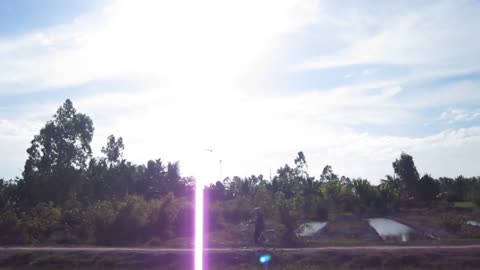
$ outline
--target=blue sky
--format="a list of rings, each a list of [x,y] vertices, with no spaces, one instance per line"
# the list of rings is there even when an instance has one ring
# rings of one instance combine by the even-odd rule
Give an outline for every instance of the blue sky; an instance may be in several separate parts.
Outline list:
[[[337,173],[354,177],[364,177],[375,183],[386,174],[392,174],[391,163],[403,150],[413,155],[420,173],[429,173],[435,176],[480,175],[478,153],[480,148],[480,40],[476,36],[480,25],[478,1],[390,1],[383,3],[368,1],[268,0],[220,1],[216,0],[142,1],[108,0],[97,1],[23,0],[0,1],[0,145],[3,155],[0,159],[0,177],[10,178],[21,174],[29,142],[65,99],[71,98],[78,110],[92,116],[95,126],[94,150],[97,156],[109,133],[123,137],[126,145],[125,157],[141,164],[154,157],[181,161],[183,173],[206,179],[218,178],[218,160],[222,159],[224,175],[268,174],[283,164],[292,162],[297,151],[305,151],[311,174],[318,175],[326,164],[331,164]],[[214,154],[206,154],[204,148],[215,148]]]
[[[91,11],[98,6],[101,1],[91,1],[73,0],[69,1],[55,0],[36,1],[34,0],[3,0],[1,4],[0,15],[0,33],[3,37],[8,36],[13,36],[31,32],[37,30],[41,30],[56,24],[60,24],[71,21],[75,17]]]

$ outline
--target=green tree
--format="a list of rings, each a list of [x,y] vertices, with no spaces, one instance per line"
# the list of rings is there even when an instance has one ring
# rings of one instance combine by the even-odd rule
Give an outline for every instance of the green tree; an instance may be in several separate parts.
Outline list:
[[[339,176],[334,173],[331,165],[326,165],[323,170],[321,175],[320,176],[320,181],[325,182],[334,180],[338,180],[339,178],[337,177]]]
[[[10,206],[15,205],[15,204],[17,200],[16,196],[17,190],[16,191],[17,186],[15,184],[12,180],[8,181],[4,180],[5,179],[0,179],[0,211],[6,207]]]
[[[24,178],[21,186],[27,189],[24,193],[24,199],[29,201],[30,206],[40,201],[47,201],[62,202],[77,194],[80,188],[81,174],[86,168],[88,159],[91,157],[91,149],[90,144],[92,140],[94,130],[92,120],[84,114],[78,113],[68,98],[64,103],[57,111],[52,120],[48,121],[31,142],[31,146],[27,150],[28,156],[23,174]]]
[[[161,159],[155,160],[149,160],[143,174],[143,178],[141,181],[141,193],[145,195],[147,199],[157,198],[163,194],[166,194],[167,190],[166,181],[166,175],[167,173],[165,165]]]
[[[396,175],[402,181],[408,195],[411,196],[415,196],[416,190],[417,185],[420,177],[418,172],[414,163],[413,157],[403,152],[398,160],[397,158],[392,164]]]
[[[367,209],[371,206],[375,199],[375,191],[373,185],[372,187],[370,183],[368,180],[362,179],[356,179],[352,181],[352,189],[359,204],[357,206],[361,211],[362,212]]]
[[[120,162],[121,157],[122,158],[123,154],[124,146],[122,137],[120,137],[116,140],[114,135],[110,135],[107,139],[107,143],[106,147],[102,147],[102,153],[104,153],[110,165],[114,165]]]
[[[31,147],[27,149],[28,157],[25,166],[24,176],[40,174],[51,174],[60,169],[85,169],[87,160],[91,157],[91,149],[90,144],[92,140],[94,130],[92,120],[85,114],[78,113],[68,98],[61,107],[57,111],[52,120],[47,122],[45,126],[41,129],[39,134],[35,136],[31,143]]]
[[[425,174],[419,181],[417,187],[418,185],[417,189],[418,199],[426,203],[430,204],[434,201],[436,200],[440,190],[439,183],[429,175]]]

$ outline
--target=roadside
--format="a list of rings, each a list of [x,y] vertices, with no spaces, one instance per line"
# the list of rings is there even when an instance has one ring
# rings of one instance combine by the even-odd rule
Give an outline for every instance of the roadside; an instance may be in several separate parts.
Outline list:
[[[263,250],[259,249],[215,249],[206,251],[205,258],[210,270],[221,269],[258,269],[258,257],[263,253],[269,253],[272,257],[271,269],[408,269],[478,269],[480,265],[480,245],[474,246],[428,247],[387,246],[365,247],[341,247]],[[191,270],[192,252],[191,250],[120,248],[24,248],[0,248],[0,269],[125,269],[155,269],[159,270],[170,269],[186,269]]]
[[[463,213],[449,212],[434,210],[426,210],[424,209],[420,210],[413,210],[398,212],[388,216],[391,219],[409,226],[418,232],[423,234],[430,238],[435,238],[439,240],[480,239],[480,227],[469,225],[464,223],[468,216]],[[462,221],[459,220],[458,228],[454,230],[449,230],[445,223],[451,223],[455,222],[455,219],[466,219]]]

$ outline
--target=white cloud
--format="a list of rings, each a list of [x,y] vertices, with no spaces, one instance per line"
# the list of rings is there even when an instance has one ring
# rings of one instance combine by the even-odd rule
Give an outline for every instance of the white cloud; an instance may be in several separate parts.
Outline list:
[[[13,120],[9,119],[0,119],[0,135],[2,138],[5,137],[14,137],[23,136],[27,134],[30,134],[37,129],[39,125],[36,122],[30,121],[26,119],[17,119]]]
[[[26,118],[21,117],[14,119],[0,119],[0,149],[2,149],[2,156],[0,159],[0,178],[20,176],[23,170],[23,166],[27,156],[26,150],[29,146],[30,141],[33,139],[33,135],[38,131],[42,123],[30,120]]]
[[[446,121],[450,124],[456,123],[459,122],[467,122],[475,120],[480,119],[480,110],[475,110],[455,109],[452,109],[445,111],[440,115],[440,119]]]
[[[223,175],[243,175],[262,173],[268,176],[270,168],[274,171],[283,164],[292,161],[298,151],[304,151],[309,161],[312,174],[318,175],[325,164],[332,164],[339,173],[355,177],[366,177],[375,182],[384,175],[391,172],[391,163],[403,150],[415,156],[421,173],[430,173],[435,176],[454,176],[461,173],[474,175],[479,173],[474,165],[459,166],[459,162],[445,163],[453,158],[442,153],[452,153],[463,156],[459,160],[473,158],[473,150],[480,139],[480,128],[449,130],[432,136],[418,137],[377,135],[359,132],[345,126],[369,124],[383,125],[408,122],[418,117],[414,111],[404,112],[404,107],[391,108],[390,104],[401,89],[388,87],[373,91],[367,87],[358,86],[351,88],[340,88],[327,91],[313,91],[308,93],[279,96],[223,95],[209,101],[197,102],[195,97],[179,99],[152,94],[138,97],[132,96],[133,103],[129,109],[112,117],[109,122],[96,127],[95,149],[99,150],[110,133],[123,136],[126,144],[126,157],[137,162],[145,162],[147,158],[163,157],[169,160],[180,160],[185,174],[208,175],[218,176],[218,160],[223,159]],[[92,111],[101,110],[103,102],[91,102],[99,97],[78,101],[78,109],[87,108]],[[116,94],[99,98],[114,104],[121,104],[130,97]],[[207,167],[202,160],[206,160],[204,149],[212,147],[216,150]]]
[[[357,7],[345,7],[341,13],[333,2],[283,0],[226,2],[218,0],[196,1],[112,1],[100,17],[80,18],[69,25],[59,26],[0,42],[0,94],[15,94],[21,91],[47,91],[53,88],[78,85],[98,80],[130,79],[140,82],[127,92],[113,93],[103,91],[73,100],[78,110],[92,116],[96,127],[93,145],[97,155],[108,134],[125,137],[126,157],[140,164],[158,156],[168,160],[180,160],[184,174],[218,176],[218,160],[223,159],[223,175],[267,174],[286,162],[291,162],[299,150],[306,152],[312,174],[318,175],[325,164],[331,164],[338,173],[355,177],[367,177],[374,182],[391,171],[391,162],[404,150],[414,156],[421,173],[429,172],[435,176],[476,175],[480,173],[474,161],[480,145],[479,127],[446,131],[430,136],[390,136],[387,127],[424,120],[419,110],[480,99],[478,83],[470,81],[457,82],[402,99],[408,85],[452,74],[456,75],[478,70],[477,60],[479,43],[471,38],[472,29],[478,26],[474,8],[468,9],[468,2],[439,2],[414,9],[396,9],[399,15],[389,16],[389,7],[381,6],[379,13],[387,10],[386,15],[372,14]],[[330,25],[336,34],[330,37],[341,45],[339,50],[327,55],[318,50],[319,56],[297,65],[298,70],[357,64],[386,63],[412,66],[413,72],[406,76],[386,80],[380,77],[373,82],[339,86],[326,89],[297,89],[281,94],[265,90],[257,81],[289,34],[305,25]],[[26,109],[26,114],[0,120],[0,147],[13,156],[9,159],[1,159],[0,168],[20,167],[23,163],[28,142],[59,105],[50,100]],[[371,134],[357,131],[354,126],[373,125],[386,129],[384,134]],[[445,113],[442,120],[461,119],[477,116],[462,111]],[[376,77],[382,72],[375,68],[366,68],[360,74]],[[206,155],[205,148],[215,148],[214,154]],[[345,78],[352,78],[351,72]]]
[[[119,0],[110,2],[104,9],[100,17],[88,16],[76,19],[72,23],[53,27],[10,39],[3,39],[0,43],[0,95],[13,95],[33,91],[50,91],[55,88],[75,86],[98,80],[132,80],[139,82],[133,92],[126,94],[117,93],[112,95],[100,92],[93,97],[78,101],[78,108],[104,124],[106,128],[97,128],[96,145],[103,144],[104,136],[112,132],[129,137],[133,153],[137,144],[147,142],[154,145],[160,136],[173,141],[183,141],[183,149],[193,148],[190,136],[215,125],[204,119],[214,119],[223,110],[230,110],[227,105],[215,106],[232,102],[232,97],[242,95],[247,88],[236,91],[241,85],[253,85],[257,75],[272,56],[284,35],[316,19],[316,1],[283,0],[279,1],[247,1],[229,2],[214,0],[200,1],[185,0],[179,1],[127,1]],[[18,121],[46,121],[50,115],[49,111],[58,106],[52,100],[26,108],[27,115]],[[141,153],[139,159],[155,158],[163,153],[156,147],[148,147],[152,150]],[[207,132],[194,142],[202,148],[211,142],[211,133]],[[2,130],[5,134],[20,131],[19,126],[9,126],[5,124]],[[16,166],[24,161],[1,159],[4,165]],[[28,142],[34,135],[34,131],[21,131],[26,134],[21,142]],[[27,143],[18,143],[15,147],[19,153],[23,153]],[[243,120],[241,115],[236,115],[238,121]],[[119,112],[118,119],[113,113]]]
[[[387,87],[373,91],[359,86],[355,88],[344,88],[272,97],[273,96],[243,94],[238,90],[234,96],[227,92],[215,99],[198,101],[196,96],[180,98],[176,95],[163,95],[152,90],[140,95],[134,93],[94,95],[73,101],[77,109],[92,116],[96,127],[93,145],[96,154],[100,154],[100,150],[109,134],[123,136],[126,146],[125,157],[137,163],[144,163],[149,159],[161,157],[167,160],[180,160],[183,174],[206,175],[215,180],[219,173],[219,159],[223,160],[223,176],[244,175],[261,173],[268,176],[271,168],[273,172],[284,163],[291,163],[297,152],[303,150],[307,156],[311,174],[318,176],[325,164],[331,164],[338,173],[354,177],[365,177],[375,182],[386,174],[391,174],[391,163],[403,150],[413,155],[421,173],[430,173],[434,176],[476,175],[480,173],[473,161],[480,145],[480,127],[445,131],[432,136],[414,137],[361,133],[345,126],[353,124],[384,124],[392,122],[410,121],[416,117],[415,113],[407,114],[398,109],[388,109],[389,104],[400,89]],[[22,118],[14,122],[3,120],[4,131],[16,136],[2,137],[2,148],[13,154],[11,159],[2,161],[2,167],[14,166],[19,172],[26,156],[24,152],[29,141],[43,123],[34,122],[31,129],[22,129],[26,120]],[[36,109],[47,118],[58,104],[50,104]],[[214,154],[206,153],[205,148],[215,148]]]
[[[0,90],[4,92],[16,88],[25,89],[31,87],[38,89],[76,85],[91,81],[120,78],[139,78],[158,81],[181,88],[187,88],[204,85],[210,87],[227,88],[233,84],[239,84],[245,77],[258,72],[273,53],[282,35],[311,22],[315,19],[315,1],[286,0],[278,1],[250,1],[229,2],[210,0],[200,2],[191,0],[171,1],[127,1],[119,0],[112,2],[105,8],[101,19],[88,17],[68,25],[57,26],[10,40],[0,41],[0,59],[4,65],[0,70]]]
[[[479,50],[480,42],[475,36],[476,31],[480,26],[477,15],[480,10],[480,6],[472,1],[432,1],[425,5],[404,3],[400,9],[397,4],[390,2],[382,3],[375,3],[375,8],[370,9],[359,3],[352,5],[332,5],[323,14],[332,14],[319,23],[332,26],[337,33],[333,38],[337,38],[342,45],[337,52],[321,54],[297,65],[297,69],[315,69],[364,64],[376,64],[381,63],[410,66],[418,70],[430,70],[455,66],[456,69],[469,68],[479,68],[478,63],[475,59],[480,58]]]

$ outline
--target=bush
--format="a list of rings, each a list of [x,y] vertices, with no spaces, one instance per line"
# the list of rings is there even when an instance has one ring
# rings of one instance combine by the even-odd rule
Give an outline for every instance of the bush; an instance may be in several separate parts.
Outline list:
[[[212,203],[205,208],[205,213],[204,213],[206,225],[205,226],[206,231],[212,232],[213,231],[217,231],[221,229],[223,229],[223,224],[222,207],[220,203]]]
[[[25,232],[28,237],[26,241],[33,244],[40,242],[44,242],[49,239],[50,235],[54,232],[65,229],[61,221],[62,217],[61,210],[60,208],[55,206],[52,202],[44,203],[46,202],[42,202],[38,204],[27,213],[23,213],[21,217],[21,229]]]
[[[455,215],[444,215],[442,219],[442,224],[450,231],[455,232],[459,232],[464,224],[466,223],[466,221],[463,217]]]
[[[302,206],[303,202],[301,198],[295,198],[287,199],[281,193],[276,195],[276,200],[277,198],[276,204],[278,208],[280,216],[280,223],[284,226],[285,230],[283,231],[282,242],[286,245],[295,245],[299,244],[299,240],[297,237],[297,231],[302,222],[303,215]]]
[[[82,204],[78,201],[74,200],[70,200],[65,203],[63,207],[62,218],[63,223],[73,228],[73,227],[77,226],[82,223],[83,217],[82,208]]]
[[[194,208],[192,204],[193,203],[185,203],[180,209],[178,213],[177,217],[175,221],[175,235],[179,237],[192,237],[194,234],[194,213],[195,215]]]
[[[446,200],[447,199],[443,199],[438,203],[437,208],[441,211],[448,212],[452,210],[453,208],[453,207],[452,203]]]
[[[472,200],[476,207],[479,208],[480,208],[480,190],[477,190],[473,196]]]
[[[153,200],[148,202],[149,213],[148,224],[149,229],[148,230],[150,237],[157,237],[160,239],[169,239],[174,237],[176,229],[175,228],[176,221],[181,209],[187,207],[188,203],[185,198],[177,198],[172,194],[174,193],[170,193],[161,200]]]
[[[140,243],[144,240],[143,235],[148,222],[149,207],[143,197],[135,196],[130,196],[126,198],[125,203],[116,216],[115,220],[111,226],[111,228],[113,235],[113,243],[118,244],[136,244]]]
[[[248,219],[252,218],[252,212],[254,208],[251,203],[251,201],[245,198],[238,198],[224,202],[223,217],[226,222],[237,224]]]
[[[52,233],[53,234],[49,236],[50,241],[57,244],[66,244],[70,245],[75,244],[79,244],[81,241],[74,233],[69,230],[62,230],[64,231],[60,231]]]
[[[320,204],[317,208],[317,213],[316,218],[320,221],[327,221],[328,219],[328,213],[329,215],[328,209],[325,204]]]
[[[84,225],[84,226],[89,227],[91,226],[93,230],[94,241],[98,244],[107,245],[112,245],[112,237],[113,237],[111,229],[112,225],[116,219],[118,214],[118,209],[113,202],[98,202],[93,208],[89,210],[88,219]]]
[[[14,244],[23,242],[21,238],[22,234],[18,230],[20,229],[21,221],[17,216],[14,210],[9,208],[10,209],[5,209],[1,212],[0,217],[0,231],[2,232],[0,235],[0,243],[5,244]]]

